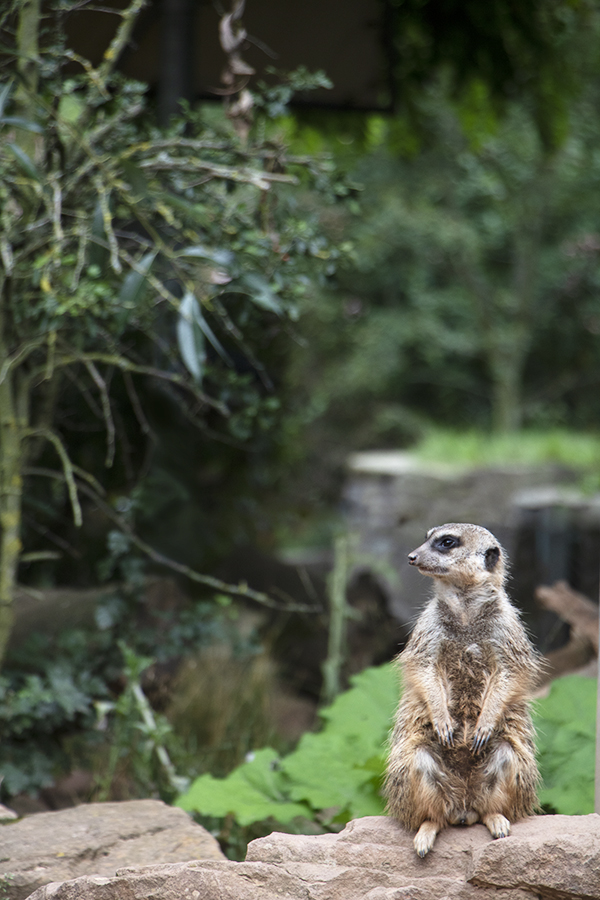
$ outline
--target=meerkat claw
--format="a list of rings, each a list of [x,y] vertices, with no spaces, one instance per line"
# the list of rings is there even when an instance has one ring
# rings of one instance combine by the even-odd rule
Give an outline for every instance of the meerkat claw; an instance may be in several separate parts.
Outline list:
[[[424,821],[421,825],[414,839],[414,846],[417,853],[420,858],[424,858],[434,845],[435,839],[438,832],[438,827],[431,821]]]
[[[500,814],[493,814],[484,818],[483,822],[490,832],[493,838],[497,839],[507,837],[510,833],[510,823],[507,818]]]
[[[443,746],[454,747],[454,735],[453,728],[446,725],[441,728],[439,726],[435,726],[435,729],[438,740]]]
[[[487,729],[483,731],[479,730],[475,733],[472,743],[471,748],[475,754],[479,754],[487,744],[492,734],[492,729]]]

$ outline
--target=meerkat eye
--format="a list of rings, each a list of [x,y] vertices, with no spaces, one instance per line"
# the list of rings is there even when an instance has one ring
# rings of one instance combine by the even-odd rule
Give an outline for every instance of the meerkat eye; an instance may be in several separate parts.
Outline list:
[[[451,535],[445,535],[435,540],[434,545],[437,549],[446,552],[456,547],[460,546],[461,542],[458,538]]]

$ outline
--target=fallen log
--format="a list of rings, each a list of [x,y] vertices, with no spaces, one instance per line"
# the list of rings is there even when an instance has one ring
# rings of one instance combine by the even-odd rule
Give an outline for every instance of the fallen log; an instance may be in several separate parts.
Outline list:
[[[599,646],[599,607],[584,595],[574,590],[564,581],[560,581],[551,586],[539,586],[534,593],[538,602],[545,608],[556,613],[562,619],[571,626],[573,636],[581,637],[589,642],[598,656]]]

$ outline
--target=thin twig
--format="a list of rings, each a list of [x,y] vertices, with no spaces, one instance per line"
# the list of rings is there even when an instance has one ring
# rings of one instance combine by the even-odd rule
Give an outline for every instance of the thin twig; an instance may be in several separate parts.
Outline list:
[[[5,360],[0,369],[0,385],[4,381],[11,369],[23,362],[37,349],[45,343],[47,338],[43,337],[25,343],[17,352]]]
[[[131,373],[127,371],[122,372],[126,390],[137,420],[143,434],[155,437],[144,412],[132,379]]]
[[[269,190],[271,182],[276,182],[296,185],[300,182],[296,176],[279,173],[272,173],[244,168],[237,168],[209,162],[195,158],[181,160],[170,156],[164,155],[159,158],[139,161],[140,168],[158,171],[162,170],[192,172],[203,170],[209,172],[213,177],[238,182],[249,183],[262,190]]]
[[[102,82],[105,82],[114,68],[122,52],[129,41],[137,17],[142,8],[147,4],[147,0],[135,0],[121,13],[122,21],[113,39],[104,54],[104,60],[97,70],[98,76]]]
[[[74,477],[74,468],[66,450],[60,439],[54,432],[49,429],[41,429],[31,428],[24,431],[24,437],[33,437],[38,436],[43,437],[51,443],[55,448],[60,458],[63,467],[64,479],[66,483],[73,513],[74,524],[79,528],[82,523],[82,515],[77,492],[77,488]]]
[[[115,429],[107,387],[106,383],[92,360],[88,359],[83,361],[89,373],[99,390],[104,420],[106,428],[107,438],[107,450],[105,462],[106,467],[111,468],[114,461],[115,445]]]
[[[110,250],[110,261],[111,267],[115,273],[121,274],[122,268],[119,258],[119,248],[112,224],[112,217],[110,212],[109,203],[105,187],[98,174],[94,179],[94,183],[98,196],[106,236]]]

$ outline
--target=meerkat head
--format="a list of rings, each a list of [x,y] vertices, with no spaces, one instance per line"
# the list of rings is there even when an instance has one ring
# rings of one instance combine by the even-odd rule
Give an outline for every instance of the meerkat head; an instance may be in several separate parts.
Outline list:
[[[452,523],[434,527],[428,531],[426,541],[408,555],[409,563],[418,568],[421,573],[444,581],[462,588],[486,584],[503,585],[506,575],[505,553],[493,534],[483,527],[471,524]]]

